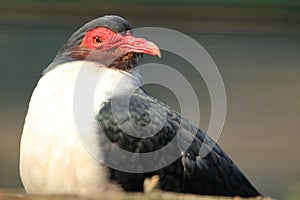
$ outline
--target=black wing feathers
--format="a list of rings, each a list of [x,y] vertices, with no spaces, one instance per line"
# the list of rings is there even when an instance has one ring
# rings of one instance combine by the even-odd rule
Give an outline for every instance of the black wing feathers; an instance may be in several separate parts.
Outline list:
[[[180,157],[171,164],[157,171],[145,173],[128,173],[110,169],[111,181],[116,181],[127,191],[143,191],[143,182],[146,177],[150,177],[157,174],[160,176],[160,188],[169,191],[210,195],[237,196],[258,196],[259,194],[232,161],[210,137],[184,119],[181,120],[181,116],[167,106],[145,94],[142,90],[137,90],[131,97],[129,110],[131,116],[131,120],[138,125],[145,126],[151,122],[149,115],[149,107],[159,104],[164,108],[167,114],[167,119],[162,129],[152,137],[144,138],[134,137],[123,132],[118,126],[113,117],[111,107],[111,101],[106,103],[100,111],[97,117],[100,125],[103,131],[100,132],[100,138],[105,134],[112,143],[125,150],[131,152],[140,152],[138,153],[152,152],[165,146],[174,139],[181,123],[184,128],[183,132],[187,135],[191,135],[196,130],[192,143],[187,150],[182,153]],[[199,154],[200,148],[211,151],[203,157]],[[180,141],[178,141],[178,151],[182,151],[180,144],[185,141],[185,137],[180,137]],[[105,156],[109,156],[109,151],[105,151]],[[155,120],[159,120],[160,116],[155,116]],[[102,148],[108,144],[100,144]],[[125,106],[120,103],[120,107]],[[122,96],[118,96],[117,98],[122,98]]]

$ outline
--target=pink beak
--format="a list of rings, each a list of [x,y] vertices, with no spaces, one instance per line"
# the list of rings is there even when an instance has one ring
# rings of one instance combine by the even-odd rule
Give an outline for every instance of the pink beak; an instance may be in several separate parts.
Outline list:
[[[161,54],[159,48],[152,42],[146,40],[142,38],[137,38],[130,35],[127,35],[122,37],[122,41],[120,41],[121,44],[117,45],[120,47],[117,47],[121,49],[127,53],[133,52],[142,53],[149,54],[149,55],[161,57]]]

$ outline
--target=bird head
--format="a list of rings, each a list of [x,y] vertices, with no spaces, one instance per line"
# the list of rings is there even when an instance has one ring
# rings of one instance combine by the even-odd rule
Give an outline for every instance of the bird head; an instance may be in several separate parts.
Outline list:
[[[53,61],[45,71],[48,71],[60,64],[80,60],[84,60],[96,62],[101,65],[110,68],[115,68],[121,70],[130,70],[136,66],[138,57],[144,54],[148,54],[154,56],[160,56],[160,50],[154,43],[142,38],[137,38],[131,35],[131,24],[126,20],[121,17],[112,15],[97,18],[89,22],[74,33],[58,53]]]

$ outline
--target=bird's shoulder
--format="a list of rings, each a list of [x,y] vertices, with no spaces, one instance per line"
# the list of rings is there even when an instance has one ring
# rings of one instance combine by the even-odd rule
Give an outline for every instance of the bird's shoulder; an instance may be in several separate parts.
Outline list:
[[[174,138],[179,126],[181,116],[167,105],[152,97],[145,93],[143,89],[139,88],[129,97],[126,95],[121,94],[113,97],[103,104],[97,115],[97,119],[100,125],[102,132],[114,143],[128,151],[141,153],[154,151],[164,146]],[[150,131],[154,129],[158,131],[154,134],[150,132],[147,134],[153,136],[149,137],[136,137],[131,134],[126,133],[122,128],[128,123],[135,126],[144,127],[146,131]],[[153,128],[146,129],[150,124]],[[131,145],[126,145],[128,141]]]

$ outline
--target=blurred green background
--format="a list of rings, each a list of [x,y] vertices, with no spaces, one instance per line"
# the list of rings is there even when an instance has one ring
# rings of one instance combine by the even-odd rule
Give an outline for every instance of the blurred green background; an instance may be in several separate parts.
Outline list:
[[[282,199],[300,199],[300,135],[299,131],[300,117],[300,0],[198,0],[176,1],[165,0],[159,1],[131,0],[123,1],[111,0],[107,1],[87,0],[83,1],[33,0],[26,1],[16,0],[0,0],[0,7],[0,129],[0,188],[22,188],[18,173],[19,142],[29,99],[42,70],[50,63],[58,50],[75,30],[91,19],[106,14],[116,14],[127,18],[135,27],[152,26],[170,28],[180,31],[194,38],[205,48],[215,61],[224,79],[228,101],[228,112],[223,132],[218,142],[242,170],[262,194]],[[184,72],[197,92],[200,101],[201,117],[200,125],[205,131],[210,115],[210,103],[206,87],[201,78],[195,75],[191,67],[185,66],[186,62],[164,52],[161,62]],[[161,97],[166,103],[177,106],[167,91]],[[162,95],[161,88],[151,87],[152,92]],[[145,61],[158,61],[158,59],[145,56]]]

